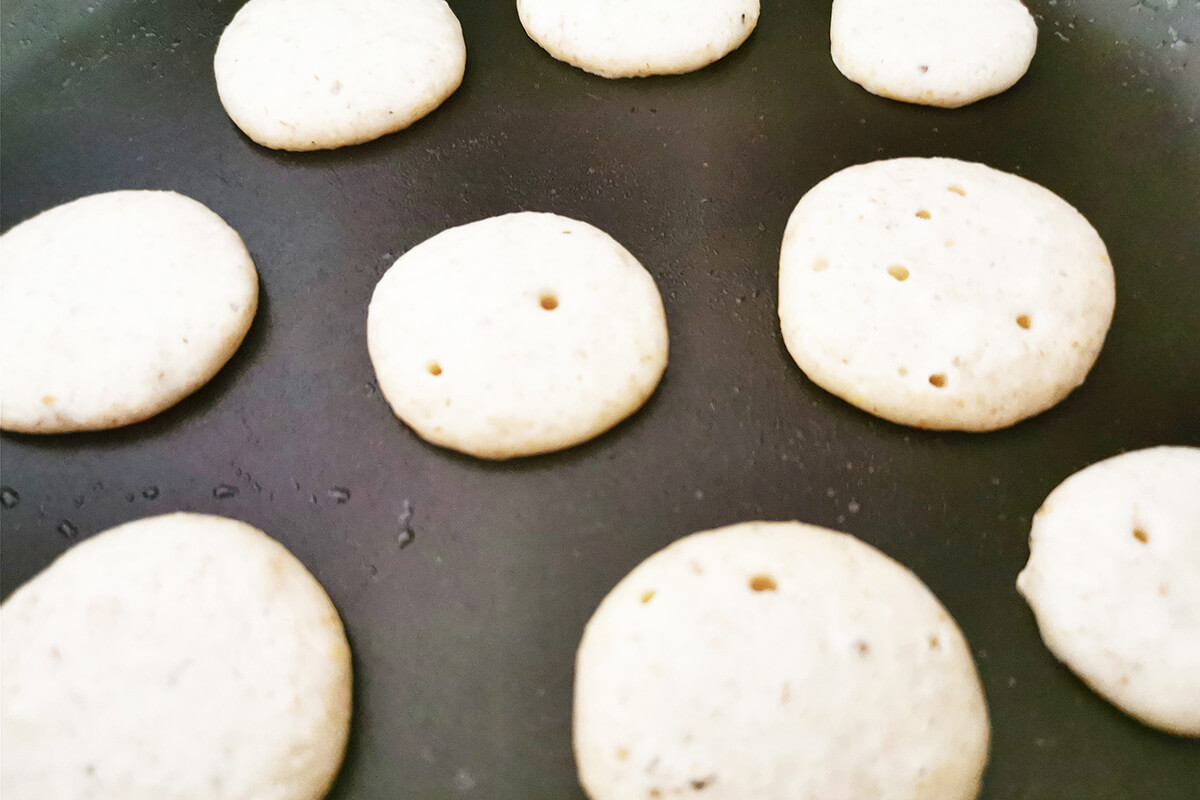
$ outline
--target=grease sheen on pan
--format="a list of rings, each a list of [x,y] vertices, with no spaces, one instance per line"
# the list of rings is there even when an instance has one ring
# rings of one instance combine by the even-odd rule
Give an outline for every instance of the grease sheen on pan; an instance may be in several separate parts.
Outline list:
[[[845,76],[874,94],[911,103],[956,108],[1002,92],[1016,83],[1027,71],[1036,50],[1037,28],[1032,15],[1020,0],[833,0],[830,31],[831,53],[835,65]]]
[[[785,345],[804,373],[818,385],[866,411],[895,422],[926,428],[984,431],[1002,428],[1050,408],[1083,382],[1098,355],[1111,322],[1115,301],[1114,273],[1102,239],[1082,215],[1054,193],[1026,179],[979,164],[942,158],[900,158],[849,167],[824,180],[803,196],[788,221],[780,251],[779,314]]]
[[[4,375],[0,387],[0,428],[29,433],[55,433],[113,428],[141,421],[170,407],[209,381],[241,345],[257,310],[258,285],[255,267],[239,235],[204,204],[170,191],[118,191],[84,197],[41,213],[0,236],[0,358]]]
[[[1180,735],[1200,736],[1200,448],[1163,446],[1125,453],[1093,464],[1069,477],[1052,491],[1034,517],[1030,538],[1030,557],[1016,584],[1033,610],[1046,647],[1099,694],[1143,723]]]
[[[632,77],[690,72],[715,62],[740,46],[755,28],[759,15],[759,0],[566,0],[517,0],[517,9],[522,24],[530,37],[554,57],[591,73],[610,78]]]
[[[978,793],[989,742],[988,710],[968,646],[955,622],[930,591],[906,568],[852,536],[796,522],[750,522],[684,537],[638,565],[604,598],[586,626],[577,655],[574,702],[574,747],[581,783],[592,800],[699,797],[709,800],[796,800],[972,800]]]
[[[444,0],[251,0],[239,10],[221,36],[214,59],[214,71],[221,102],[234,123],[255,142],[270,148],[300,151],[335,148],[365,142],[402,129],[431,112],[458,88],[464,75],[466,54],[460,23]]]
[[[77,800],[85,797],[142,800],[320,800],[330,788],[342,760],[351,714],[351,655],[338,613],[315,578],[281,545],[245,523],[221,517],[180,513],[148,518],[118,526],[77,544],[9,597],[0,609],[4,634],[0,648],[0,735],[3,739],[0,785],[5,800]]]
[[[563,449],[601,434],[640,408],[656,388],[668,361],[667,329],[661,299],[653,279],[632,254],[607,234],[589,224],[548,213],[521,212],[485,219],[443,231],[405,253],[378,282],[369,307],[367,329],[369,353],[382,392],[397,416],[430,442],[483,458],[508,458]]]

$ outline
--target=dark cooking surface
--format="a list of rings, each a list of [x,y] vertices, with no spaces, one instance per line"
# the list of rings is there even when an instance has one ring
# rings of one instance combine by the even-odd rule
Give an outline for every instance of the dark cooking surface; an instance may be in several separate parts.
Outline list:
[[[2,584],[5,597],[77,539],[137,517],[182,509],[232,515],[269,531],[309,566],[341,610],[356,658],[353,739],[333,798],[579,798],[570,746],[571,664],[582,626],[603,595],[638,561],[684,534],[745,519],[797,519],[853,532],[914,569],[954,614],[972,645],[989,700],[994,740],[983,798],[1188,798],[1200,784],[1200,744],[1146,729],[1094,696],[1044,649],[1013,582],[1026,557],[1029,519],[1047,493],[1072,471],[1123,450],[1165,443],[1200,445],[1200,94],[1200,7],[1192,0],[1038,0],[1039,50],[1029,75],[1005,95],[954,112],[877,99],[840,77],[828,58],[828,3],[768,0],[754,36],[732,56],[691,76],[608,82],[554,61],[523,35],[511,0],[452,0],[469,46],[466,82],[444,106],[406,132],[337,152],[286,155],[252,145],[223,114],[212,79],[211,54],[239,2],[5,2],[2,15],[2,228],[80,195],[123,188],[176,189],[209,205],[241,233],[261,272],[262,306],[244,347],[210,385],[158,418],[120,431],[56,437],[2,436],[4,498]],[[1079,207],[1105,238],[1117,271],[1118,300],[1113,330],[1087,383],[1056,408],[1009,430],[988,435],[929,433],[888,424],[858,411],[809,384],[784,351],[776,318],[777,254],[785,220],[804,190],[844,165],[899,155],[945,155],[979,161],[1035,179]],[[562,453],[508,463],[484,463],[425,445],[395,419],[375,388],[365,345],[365,310],[376,280],[399,254],[445,227],[518,209],[549,210],[593,222],[627,246],[658,280],[671,328],[671,362],[661,388],[639,414],[598,440]]]

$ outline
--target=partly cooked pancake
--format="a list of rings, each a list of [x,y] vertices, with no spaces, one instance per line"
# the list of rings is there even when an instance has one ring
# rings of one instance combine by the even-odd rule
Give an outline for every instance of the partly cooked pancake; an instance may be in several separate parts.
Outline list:
[[[834,0],[830,28],[831,54],[835,65],[846,77],[875,94],[901,101],[954,108],[1006,91],[1026,73],[1036,49],[1037,29],[1030,11],[1017,0]]]
[[[954,621],[929,590],[906,568],[849,535],[799,523],[751,522],[685,537],[638,565],[607,595],[586,626],[575,666],[574,745],[581,783],[591,799],[702,797],[711,800],[760,800],[902,798],[909,800],[970,800],[977,795],[988,752],[989,728],[984,695],[967,645]]]
[[[171,192],[119,191],[85,197],[44,212],[0,236],[0,359],[4,372],[0,388],[0,428],[31,433],[51,433],[112,428],[143,420],[171,406],[207,382],[235,352],[251,325],[258,303],[257,273],[241,238],[222,219],[199,202]]]
[[[521,23],[530,37],[557,59],[604,77],[613,78],[684,73],[701,68],[721,58],[741,45],[755,28],[759,14],[759,0],[552,0],[516,0]]]
[[[1030,604],[1047,647],[1091,687],[1126,712],[1155,727],[1181,735],[1200,736],[1200,449],[1192,447],[1158,447],[1122,454],[1091,465],[1068,478],[1049,495],[1032,522],[1029,562],[1018,578],[1017,587]]]
[[[866,411],[899,423],[928,428],[985,431],[1004,427],[1052,407],[1083,382],[1100,350],[1114,313],[1114,271],[1099,235],[1081,214],[1052,192],[1025,179],[978,164],[941,158],[901,158],[848,167],[823,181],[802,197],[789,220],[782,243],[779,283],[779,313],[785,345],[799,366],[812,381]]]
[[[458,20],[444,0],[250,0],[234,17],[220,38],[214,61],[217,89],[226,112],[246,135],[265,147],[299,151],[335,148],[371,140],[406,127],[436,108],[460,86],[465,70],[465,46]]]
[[[249,525],[223,517],[173,513],[121,525],[78,544],[8,598],[0,610],[3,632],[0,656],[0,736],[3,740],[0,792],[6,800],[77,800],[81,798],[121,798],[125,800],[320,800],[330,788],[342,760],[351,714],[351,657],[338,613],[318,583],[288,550]]]
[[[427,441],[484,458],[506,458],[563,449],[601,434],[638,409],[656,388],[667,363],[667,330],[661,299],[651,276],[625,248],[594,226],[552,214],[525,212],[491,218],[446,230],[408,251],[389,269],[375,290],[368,314],[368,345],[381,390],[397,415]]]

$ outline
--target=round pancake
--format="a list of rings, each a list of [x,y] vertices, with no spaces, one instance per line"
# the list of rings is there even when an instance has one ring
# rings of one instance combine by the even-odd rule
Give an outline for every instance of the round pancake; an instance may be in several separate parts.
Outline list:
[[[528,35],[555,58],[594,74],[609,78],[631,77],[689,72],[713,63],[740,46],[755,28],[759,14],[759,0],[688,0],[687,4],[672,0],[517,0],[518,15]]]
[[[1044,642],[1051,652],[1103,697],[1144,723],[1179,735],[1200,736],[1200,448],[1163,446],[1121,454],[1092,465],[1069,477],[1050,494],[1032,521],[1029,561],[1016,584],[1034,612]]]
[[[180,513],[138,520],[112,529],[76,545],[10,596],[0,609],[4,637],[0,646],[0,735],[3,741],[0,787],[6,800],[72,800],[88,797],[133,800],[319,800],[329,790],[343,757],[351,713],[351,656],[339,616],[320,585],[288,550],[247,524],[220,517]]]
[[[1026,73],[1036,49],[1037,29],[1031,12],[1018,0],[834,0],[830,28],[831,55],[836,66],[845,76],[878,96],[914,103],[953,108],[1004,92]]]
[[[365,142],[407,127],[436,108],[458,88],[464,75],[466,51],[459,22],[444,0],[251,0],[239,10],[221,36],[213,63],[220,100],[234,123],[255,142],[270,148],[298,151],[335,148]]]
[[[368,346],[380,388],[397,416],[430,442],[484,458],[506,458],[563,449],[601,434],[638,409],[654,391],[667,364],[667,330],[661,299],[651,276],[623,246],[591,225],[552,214],[525,212],[491,218],[443,231],[404,254],[381,279],[373,295],[368,314]]]
[[[113,428],[143,420],[177,403],[211,379],[238,348],[250,326],[257,308],[258,286],[254,265],[238,234],[203,204],[173,192],[121,191],[85,197],[50,210],[12,228],[0,238],[0,354],[4,371],[0,394],[0,428],[29,433],[53,433]]]
[[[851,536],[799,523],[750,522],[685,537],[642,562],[607,595],[586,626],[575,664],[574,747],[581,783],[592,800],[702,796],[708,800],[759,800],[901,798],[908,800],[968,800],[977,796],[987,756],[989,731],[985,700],[967,644],[952,618],[923,584],[903,566]]]
[[[818,385],[864,410],[894,422],[926,428],[983,431],[1001,428],[1050,408],[1082,383],[1099,353],[1112,318],[1115,301],[1114,272],[1102,240],[1085,218],[1055,194],[1025,179],[978,164],[947,159],[902,158],[852,166],[822,181],[802,198],[789,219],[782,243],[779,284],[779,313],[785,345],[799,366]]]

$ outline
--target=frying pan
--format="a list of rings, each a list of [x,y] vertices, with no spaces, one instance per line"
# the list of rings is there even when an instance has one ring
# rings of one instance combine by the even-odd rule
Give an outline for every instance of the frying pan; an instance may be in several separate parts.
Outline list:
[[[684,534],[746,519],[797,519],[854,533],[912,568],[950,609],[970,641],[989,701],[994,741],[982,796],[988,800],[1146,798],[1192,800],[1200,789],[1200,744],[1147,729],[1095,696],[1042,646],[1032,616],[1013,586],[1026,554],[1030,517],[1051,489],[1075,470],[1124,450],[1166,443],[1200,445],[1200,9],[1194,0],[1030,0],[1041,31],[1030,73],[1006,94],[951,112],[878,99],[839,76],[828,55],[829,4],[767,0],[753,37],[724,60],[690,75],[608,82],[553,60],[526,37],[509,0],[451,0],[469,46],[465,83],[441,108],[407,130],[358,147],[303,155],[265,150],[244,138],[222,112],[212,77],[211,56],[238,2],[7,1],[0,12],[2,228],[81,195],[124,188],[176,189],[209,205],[242,234],[261,275],[262,304],[245,344],[212,383],[163,414],[123,430],[49,437],[3,435],[2,591],[5,597],[75,542],[129,519],[181,509],[235,516],[270,532],[306,563],[340,608],[354,652],[356,684],[352,741],[332,798],[580,798],[569,738],[573,658],[583,625],[604,594],[639,561]],[[776,316],[778,250],[788,212],[815,182],[852,163],[909,155],[959,157],[1018,173],[1049,187],[1080,209],[1104,237],[1116,269],[1118,297],[1113,327],[1089,380],[1054,409],[1003,431],[983,435],[919,431],[874,419],[808,383],[783,349]],[[671,362],[659,391],[639,413],[601,438],[562,453],[501,463],[482,462],[426,445],[394,418],[375,385],[365,345],[366,306],[379,276],[400,254],[445,227],[519,209],[552,211],[595,223],[629,248],[653,274],[663,294],[671,335]]]

